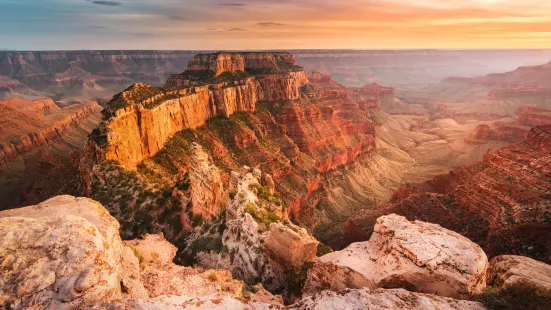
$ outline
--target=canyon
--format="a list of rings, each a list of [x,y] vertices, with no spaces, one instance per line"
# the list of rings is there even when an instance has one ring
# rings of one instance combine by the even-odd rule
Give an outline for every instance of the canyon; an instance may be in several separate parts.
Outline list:
[[[300,291],[305,290],[291,304],[284,305],[280,296],[271,294],[260,284],[251,285],[237,278],[224,269],[203,269],[176,265],[171,261],[178,250],[160,234],[154,235],[146,234],[139,239],[122,241],[118,233],[119,224],[101,204],[90,199],[67,196],[58,196],[34,206],[0,212],[0,258],[3,276],[0,282],[0,303],[11,309],[35,308],[40,309],[167,309],[331,309],[354,308],[419,309],[493,309],[496,304],[489,296],[496,293],[505,296],[507,291],[528,289],[546,295],[537,295],[526,304],[520,304],[515,300],[501,299],[501,304],[510,307],[526,306],[541,309],[551,297],[549,290],[551,266],[520,256],[500,256],[490,261],[478,246],[458,234],[433,224],[409,220],[396,215],[383,216],[377,220],[374,237],[368,242],[354,244],[342,251],[326,254],[318,258],[308,257],[310,266],[306,271],[306,282],[296,282]],[[260,247],[269,248],[277,243],[281,249],[291,250],[290,243],[280,240]],[[380,281],[369,281],[369,277],[387,275]],[[372,264],[380,264],[381,270],[369,269]],[[244,179],[253,180],[253,173],[248,172]],[[248,186],[240,182],[241,190],[249,191]],[[402,268],[392,268],[392,264]]]
[[[88,248],[109,266],[97,266],[89,259],[69,263],[89,265],[79,276],[78,291],[87,291],[90,272],[107,280],[76,299],[54,292],[50,274],[35,281],[31,271],[24,298],[14,297],[15,280],[22,272],[7,254],[22,250],[12,241],[2,258],[10,268],[9,290],[1,291],[2,302],[24,307],[30,303],[65,305],[70,308],[94,304],[96,310],[115,304],[123,308],[204,307],[284,308],[305,309],[334,305],[403,305],[403,300],[416,300],[407,306],[414,310],[429,303],[433,308],[484,309],[485,304],[470,301],[490,290],[506,291],[506,286],[528,285],[544,289],[550,258],[549,152],[551,115],[546,80],[549,65],[523,67],[508,73],[474,77],[451,77],[420,85],[397,82],[390,87],[373,77],[366,79],[361,67],[346,67],[360,79],[325,74],[358,57],[389,57],[387,52],[241,52],[192,53],[189,52],[67,52],[2,54],[0,69],[7,72],[2,91],[2,118],[0,186],[4,209],[38,203],[57,194],[85,195],[99,202],[67,196],[58,197],[37,206],[0,212],[10,232],[37,223],[29,234],[40,234],[41,224],[81,238],[81,230],[89,232],[93,244],[107,243],[106,252]],[[434,63],[463,62],[442,52],[404,52],[408,61],[435,57]],[[77,86],[37,82],[81,74],[91,92]],[[62,218],[59,210],[45,220],[41,210],[58,206],[79,218]],[[324,59],[332,59],[318,70],[303,69]],[[44,259],[36,268],[59,268]],[[52,244],[72,242],[49,234]],[[107,235],[96,218],[109,221]],[[39,73],[45,65],[53,67],[49,75]],[[82,211],[83,207],[98,211],[94,216]],[[524,280],[509,279],[511,273],[519,274]],[[63,89],[64,96],[56,96],[52,89]],[[470,72],[483,72],[489,69],[465,68]],[[99,227],[99,235],[86,220]],[[29,259],[20,266],[34,265]]]

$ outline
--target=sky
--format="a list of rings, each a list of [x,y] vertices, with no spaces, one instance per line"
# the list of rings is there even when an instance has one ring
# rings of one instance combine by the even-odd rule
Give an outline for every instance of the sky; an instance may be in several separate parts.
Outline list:
[[[0,49],[35,50],[115,49],[241,50],[246,49],[347,49],[472,48],[551,48],[551,1],[545,0],[228,0],[0,0]]]

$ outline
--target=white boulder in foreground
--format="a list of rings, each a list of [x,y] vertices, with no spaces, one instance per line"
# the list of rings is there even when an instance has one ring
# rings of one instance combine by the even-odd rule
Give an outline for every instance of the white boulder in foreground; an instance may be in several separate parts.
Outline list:
[[[463,236],[434,224],[417,221],[410,222],[404,217],[392,214],[378,219],[371,239],[366,242],[355,243],[343,250],[331,253],[317,259],[313,268],[309,270],[307,283],[304,290],[308,295],[327,289],[338,291],[347,288],[404,288],[411,291],[427,293],[451,297],[464,297],[482,292],[486,285],[486,271],[488,264],[487,257],[480,247]]]
[[[47,307],[54,309],[74,308],[97,301],[121,297],[120,282],[122,269],[120,264],[122,244],[119,235],[119,223],[98,203],[89,199],[60,196],[34,206],[0,212],[0,299],[0,305],[10,305],[15,308],[30,308],[41,309]]]

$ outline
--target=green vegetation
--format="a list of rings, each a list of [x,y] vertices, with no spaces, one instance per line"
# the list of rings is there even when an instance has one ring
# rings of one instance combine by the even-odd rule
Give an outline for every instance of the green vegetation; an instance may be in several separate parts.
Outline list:
[[[193,266],[196,262],[197,253],[202,252],[227,253],[227,247],[223,247],[222,241],[220,237],[203,236],[196,239],[190,243],[186,250],[178,253],[177,257],[179,263],[182,263],[187,266]]]
[[[316,255],[319,257],[329,253],[333,252],[332,248],[328,246],[321,242],[319,242],[317,248],[317,250]]]
[[[217,271],[210,271],[208,277],[208,279],[212,282],[216,282],[218,280],[218,276],[216,272]]]
[[[526,282],[520,282],[511,286],[500,289],[490,288],[481,294],[474,297],[474,300],[483,303],[489,310],[512,310],[521,309],[542,310],[549,309],[551,302],[551,290],[547,290],[536,286]]]
[[[301,69],[303,68],[297,65],[293,65],[290,63],[284,60],[277,60],[276,63],[280,71],[296,71]]]
[[[271,224],[282,220],[280,217],[270,211],[259,208],[253,203],[249,203],[245,208],[245,212],[249,213],[255,220],[258,223],[263,226],[262,229],[264,230],[268,230]]]
[[[201,226],[202,225],[204,221],[202,215],[200,214],[195,214],[192,219],[192,223],[193,227]]]
[[[305,94],[309,94],[314,92],[316,90],[309,84],[307,84],[300,87],[300,92]]]
[[[182,74],[182,78],[195,82],[209,84],[232,83],[236,81],[245,79],[251,76],[248,72],[238,71],[232,72],[226,71],[217,76],[214,71],[210,70],[194,70],[192,71],[188,70]]]
[[[233,200],[237,194],[237,190],[235,189],[234,189],[230,191],[229,194],[230,199],[232,199]]]
[[[239,71],[231,72],[227,71],[222,73],[218,76],[212,79],[211,83],[215,84],[224,83],[232,83],[236,81],[245,79],[251,76],[245,72],[241,71]]]
[[[293,297],[298,297],[302,296],[302,290],[306,282],[307,277],[307,273],[305,269],[299,266],[294,266],[293,268],[286,272],[285,276],[286,280],[287,288],[287,298],[290,299]]]
[[[144,259],[143,255],[134,247],[132,246],[130,247],[136,257],[137,257],[140,264],[143,263]]]
[[[175,238],[182,232],[183,228],[180,217],[181,209],[180,199],[173,195],[173,187],[163,187],[157,186],[153,188],[134,171],[128,171],[121,168],[116,162],[108,161],[100,166],[96,175],[92,182],[93,194],[92,198],[102,203],[121,224],[121,235],[123,239],[135,239],[146,233],[156,233],[163,232],[168,241]],[[186,176],[184,175],[180,182],[186,184]]]

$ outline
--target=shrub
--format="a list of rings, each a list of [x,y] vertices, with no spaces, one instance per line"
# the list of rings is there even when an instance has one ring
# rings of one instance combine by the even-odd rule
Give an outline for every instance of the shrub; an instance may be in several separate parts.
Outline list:
[[[474,300],[483,303],[489,310],[510,310],[523,309],[540,310],[549,309],[551,302],[551,290],[538,287],[525,281],[520,282],[515,284],[501,289],[489,288],[480,295],[474,296]]]
[[[143,255],[138,251],[135,247],[131,246],[131,249],[136,257],[138,258],[140,264],[143,263],[144,259]]]
[[[192,223],[193,227],[195,227],[199,226],[203,224],[203,218],[201,214],[195,214],[192,219]]]
[[[317,247],[317,251],[316,255],[319,257],[329,253],[333,252],[332,248],[328,246],[321,242],[319,242]]]
[[[216,272],[215,271],[211,271],[208,275],[208,279],[212,282],[214,282],[218,280],[218,276]]]

